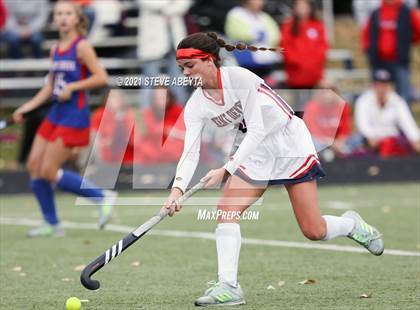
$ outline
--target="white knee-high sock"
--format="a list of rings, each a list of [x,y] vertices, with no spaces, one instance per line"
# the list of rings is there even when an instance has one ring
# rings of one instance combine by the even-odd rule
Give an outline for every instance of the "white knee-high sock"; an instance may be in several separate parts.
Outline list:
[[[325,241],[330,240],[337,237],[348,236],[349,233],[353,230],[355,223],[353,219],[342,217],[326,215],[325,215],[321,217],[323,217],[326,223],[326,234],[323,240]]]
[[[219,282],[224,282],[236,287],[237,285],[237,277],[239,258],[241,243],[241,238],[240,225],[237,223],[218,223],[216,230],[216,242],[218,261],[218,278]]]

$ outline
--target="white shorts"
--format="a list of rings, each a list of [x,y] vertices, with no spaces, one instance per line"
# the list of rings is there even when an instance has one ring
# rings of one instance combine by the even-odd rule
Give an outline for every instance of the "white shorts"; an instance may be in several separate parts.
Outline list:
[[[310,134],[303,120],[294,115],[286,126],[280,130],[267,136],[253,154],[248,157],[234,174],[251,183],[281,184],[298,183],[307,181],[325,176],[316,153]]]

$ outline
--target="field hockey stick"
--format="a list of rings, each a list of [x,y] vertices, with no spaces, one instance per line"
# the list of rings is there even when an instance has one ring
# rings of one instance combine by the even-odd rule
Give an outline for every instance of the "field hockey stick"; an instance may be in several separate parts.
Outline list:
[[[43,104],[23,114],[24,119],[36,113],[41,110],[46,109],[52,106],[57,98],[58,97],[54,96],[53,97],[49,99]],[[10,117],[6,119],[0,119],[0,131],[6,128],[15,124],[16,124],[12,117]],[[109,94],[110,88],[107,86],[102,88],[102,90],[104,94],[99,101],[101,103],[105,103],[107,100]]]
[[[53,104],[50,102],[46,103],[48,104],[44,104],[34,109],[23,114],[23,117],[26,118],[29,116],[30,116],[43,109],[45,109],[51,106]],[[0,119],[0,130],[2,130],[10,126],[15,124],[15,122],[12,117],[10,117],[6,119]]]
[[[7,118],[9,119],[4,119],[0,120],[0,130],[4,129],[9,126],[13,124],[14,124],[14,122],[12,118]]]
[[[90,290],[97,290],[100,286],[100,282],[96,280],[91,279],[91,276],[101,269],[113,259],[119,255],[143,236],[153,227],[161,221],[168,215],[170,210],[165,208],[162,208],[159,213],[151,218],[126,236],[86,266],[82,272],[80,279],[83,286]],[[205,186],[205,182],[199,182],[178,199],[179,204],[181,204],[199,190]]]

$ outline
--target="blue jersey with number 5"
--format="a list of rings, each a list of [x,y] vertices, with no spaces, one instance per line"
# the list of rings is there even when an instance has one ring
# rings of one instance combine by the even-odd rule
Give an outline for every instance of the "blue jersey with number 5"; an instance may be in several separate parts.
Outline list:
[[[62,102],[58,101],[58,96],[65,87],[70,83],[85,79],[89,74],[87,67],[81,63],[77,56],[77,46],[84,37],[77,37],[66,50],[59,50],[59,47],[55,48],[53,55],[53,62],[51,72],[53,79],[53,105],[50,110],[47,117],[51,123],[65,127],[76,128],[85,128],[89,127],[89,111],[87,103],[88,97],[88,92],[85,90],[72,92],[71,98],[69,100]]]

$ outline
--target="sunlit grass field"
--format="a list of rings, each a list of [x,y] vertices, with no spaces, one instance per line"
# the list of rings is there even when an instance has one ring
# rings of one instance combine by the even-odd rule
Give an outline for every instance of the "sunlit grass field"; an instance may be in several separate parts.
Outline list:
[[[207,281],[216,279],[217,272],[215,242],[210,239],[215,227],[214,221],[197,221],[198,209],[212,210],[214,206],[186,206],[175,217],[166,219],[138,242],[95,275],[102,285],[99,291],[88,291],[79,283],[80,269],[124,236],[130,229],[138,226],[159,210],[159,206],[117,206],[114,218],[108,230],[100,231],[95,228],[97,220],[95,206],[75,206],[75,196],[58,195],[56,200],[64,226],[71,225],[75,228],[66,228],[65,238],[41,239],[27,239],[24,234],[41,219],[35,199],[31,195],[0,196],[0,286],[1,294],[0,309],[65,309],[65,300],[72,296],[90,300],[81,309],[194,309],[193,301],[203,293]],[[367,253],[348,252],[323,249],[303,248],[308,245],[326,244],[361,248],[349,239],[336,240],[326,243],[308,241],[300,234],[284,188],[273,188],[266,192],[262,204],[251,208],[259,213],[259,220],[242,221],[241,228],[244,241],[241,251],[239,280],[245,292],[246,304],[239,309],[418,309],[420,304],[420,185],[412,183],[334,187],[328,186],[320,187],[320,203],[323,214],[339,215],[347,208],[357,210],[367,221],[383,231],[386,249],[400,250],[409,256],[385,254],[379,258]],[[164,196],[165,192],[127,192],[120,194],[122,198]],[[214,191],[206,191],[196,195],[205,201],[219,195]],[[265,244],[267,240],[295,242],[298,247],[290,247],[288,243]],[[298,284],[307,279],[315,280],[314,284]],[[92,223],[84,228],[76,228],[82,223]],[[249,244],[248,239],[258,239],[257,244]],[[370,298],[359,298],[366,293]],[[200,235],[196,232],[208,233]]]

